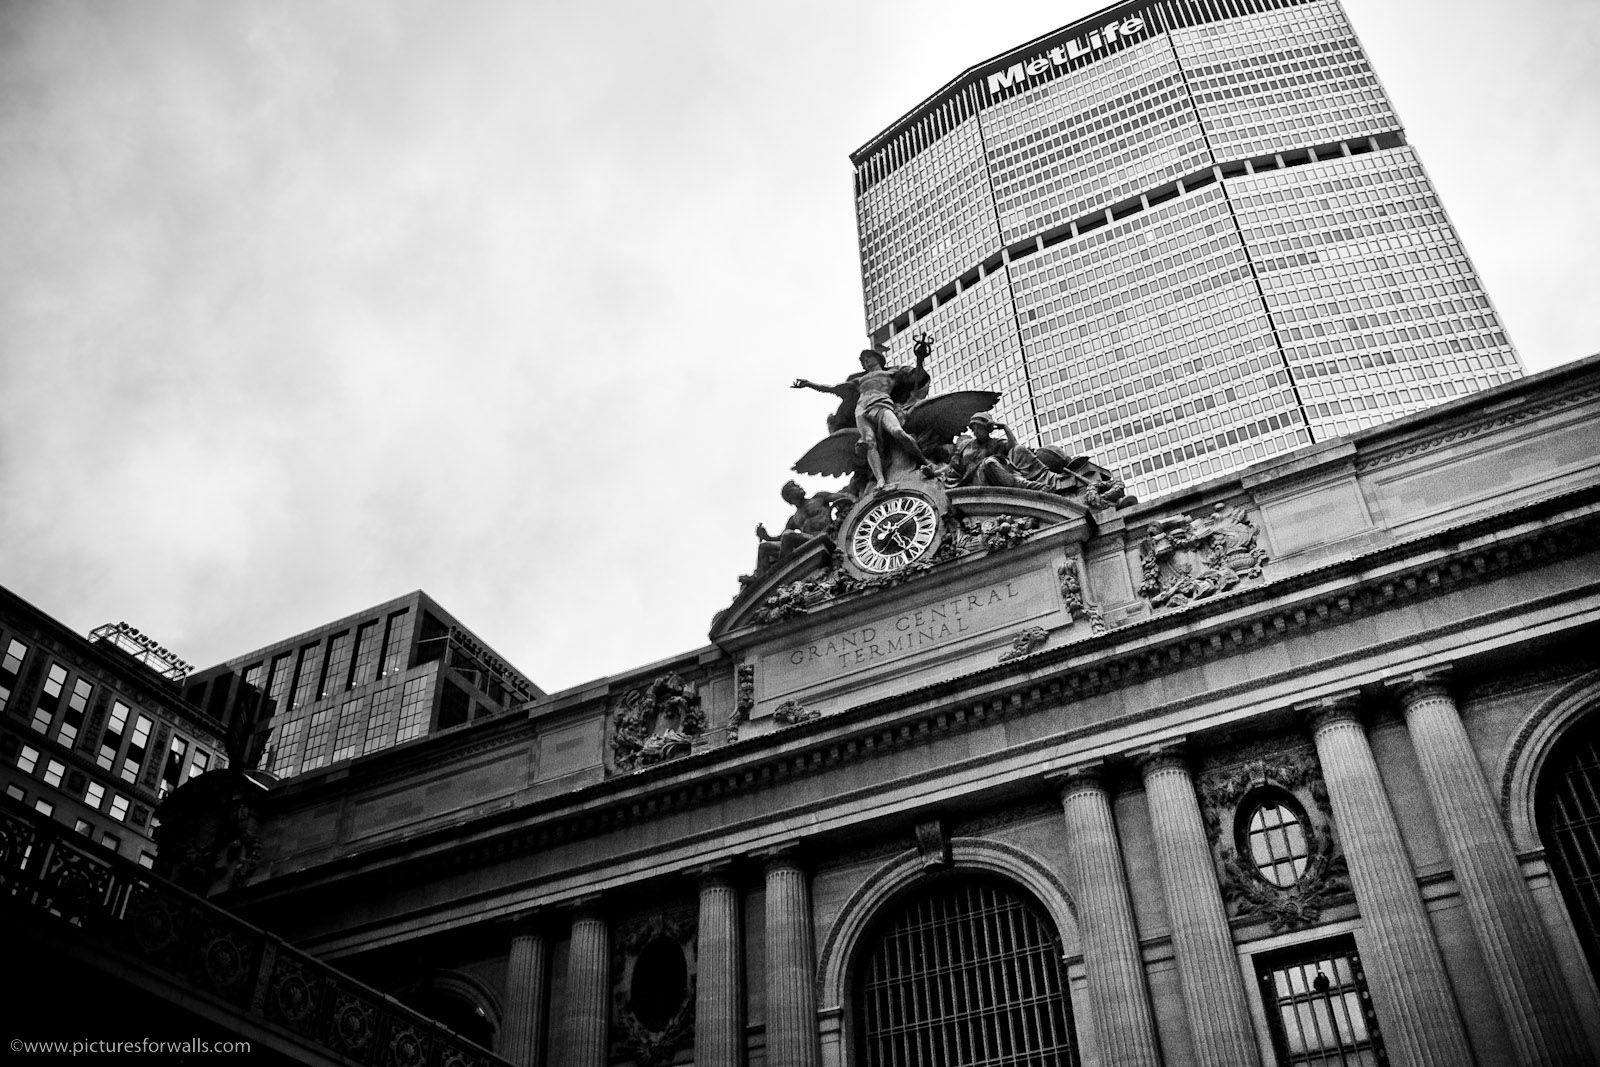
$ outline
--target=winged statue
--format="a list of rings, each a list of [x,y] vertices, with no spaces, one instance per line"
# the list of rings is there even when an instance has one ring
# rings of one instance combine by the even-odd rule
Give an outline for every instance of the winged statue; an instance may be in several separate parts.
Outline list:
[[[792,385],[838,396],[841,405],[828,420],[829,433],[794,464],[795,472],[827,476],[854,475],[863,488],[868,471],[876,485],[890,484],[914,470],[933,476],[929,455],[945,448],[976,414],[991,409],[1001,394],[991,391],[967,390],[928,398],[929,376],[923,367],[932,345],[924,335],[915,341],[915,366],[889,366],[883,352],[870,348],[859,353],[862,370],[836,385],[824,385],[798,378]]]

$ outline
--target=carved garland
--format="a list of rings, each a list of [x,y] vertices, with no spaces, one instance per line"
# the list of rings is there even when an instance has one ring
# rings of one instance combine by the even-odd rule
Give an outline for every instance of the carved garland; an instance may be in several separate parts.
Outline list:
[[[639,1067],[659,1067],[672,1061],[675,1053],[692,1039],[695,1021],[695,989],[697,978],[693,964],[697,925],[693,912],[685,908],[646,916],[627,923],[618,932],[613,959],[613,973],[618,976],[613,992],[615,1027],[614,1040]],[[686,976],[682,998],[674,1012],[659,1029],[653,1029],[635,1015],[632,994],[635,983],[635,966],[646,947],[659,940],[671,941],[683,952]]]
[[[1104,633],[1108,628],[1103,612],[1099,605],[1085,600],[1082,591],[1082,582],[1077,565],[1070,559],[1059,566],[1058,573],[1063,601],[1072,619],[1086,618],[1090,625],[1091,633]]]
[[[1261,917],[1276,931],[1297,929],[1316,924],[1331,897],[1349,888],[1346,862],[1338,851],[1332,827],[1332,808],[1316,761],[1308,755],[1287,754],[1250,761],[1244,765],[1204,776],[1199,783],[1200,804],[1205,827],[1220,865],[1223,900],[1236,917]],[[1305,829],[1311,851],[1307,867],[1295,885],[1283,889],[1265,880],[1229,846],[1234,842],[1222,832],[1235,821],[1240,804],[1262,788],[1275,787],[1300,799],[1308,817]],[[1313,806],[1320,817],[1311,818]],[[1307,796],[1313,804],[1302,803]]]

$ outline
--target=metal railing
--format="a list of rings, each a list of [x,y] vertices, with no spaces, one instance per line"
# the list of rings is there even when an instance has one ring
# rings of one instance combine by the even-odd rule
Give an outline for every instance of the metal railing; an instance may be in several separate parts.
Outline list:
[[[216,1022],[247,1021],[256,1029],[283,1035],[285,1049],[321,1048],[332,1060],[376,1067],[504,1067],[506,1062],[406,1006],[56,823],[8,801],[0,808],[0,905],[35,922],[59,922],[61,937],[80,937],[113,968],[118,958],[157,972],[214,1007]]]

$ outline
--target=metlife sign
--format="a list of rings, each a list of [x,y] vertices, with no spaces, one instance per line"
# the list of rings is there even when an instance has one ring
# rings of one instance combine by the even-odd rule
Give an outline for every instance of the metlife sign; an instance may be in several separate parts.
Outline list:
[[[1109,22],[1098,29],[1053,47],[1030,60],[1016,62],[987,76],[988,94],[993,97],[1014,86],[1024,85],[1047,72],[1071,65],[1079,61],[1097,58],[1119,41],[1125,43],[1145,35],[1147,20],[1140,15],[1132,15],[1117,21]]]

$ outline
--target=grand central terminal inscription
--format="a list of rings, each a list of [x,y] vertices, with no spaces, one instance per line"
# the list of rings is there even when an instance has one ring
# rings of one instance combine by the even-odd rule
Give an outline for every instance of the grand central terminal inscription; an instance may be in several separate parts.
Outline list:
[[[935,592],[895,613],[874,617],[848,629],[821,629],[801,634],[791,642],[759,657],[759,677],[763,701],[867,670],[914,658],[933,651],[947,649],[998,630],[1007,629],[1062,609],[1057,584],[1049,570],[1037,570],[963,590]]]

